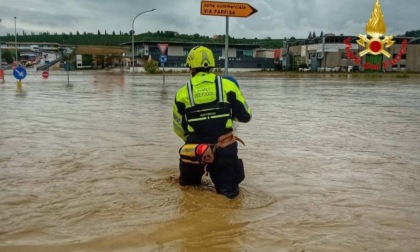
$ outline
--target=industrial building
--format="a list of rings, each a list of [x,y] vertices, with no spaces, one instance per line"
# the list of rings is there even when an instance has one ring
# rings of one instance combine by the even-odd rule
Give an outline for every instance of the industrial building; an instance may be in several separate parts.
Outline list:
[[[372,64],[368,63],[370,55],[365,55],[361,58],[359,54],[366,49],[358,44],[359,37],[353,36],[345,36],[325,35],[325,36],[302,40],[298,40],[291,42],[286,42],[282,54],[282,66],[284,70],[295,70],[322,71],[347,71],[358,70],[395,71],[420,72],[420,39],[409,37],[393,37],[394,43],[389,47],[383,49],[389,54],[389,58],[382,54],[376,55],[377,67],[372,70]]]
[[[154,41],[135,41],[134,46],[135,62],[135,66],[142,66],[148,58],[159,61],[159,56],[162,54],[157,44],[166,44],[168,45],[166,53],[167,58],[166,67],[177,68],[177,67],[184,68],[186,67],[186,58],[190,50],[197,45],[202,45],[207,47],[213,51],[216,62],[216,68],[224,68],[225,62],[225,44],[221,43],[174,42]],[[240,68],[263,69],[267,69],[272,70],[274,67],[275,57],[277,54],[277,61],[280,56],[280,53],[274,53],[277,51],[273,49],[262,49],[258,44],[235,44],[233,45],[229,45],[228,52],[228,68]],[[131,46],[130,42],[122,44],[120,46]]]
[[[350,36],[327,34],[322,36],[309,39],[289,40],[285,39],[281,49],[266,49],[257,44],[230,44],[228,50],[228,68],[236,68],[262,70],[327,71],[363,71],[368,70],[393,72],[420,72],[420,38],[406,37],[392,37],[393,44],[382,43],[383,49],[389,57],[384,54],[359,56],[366,48],[357,43],[360,38],[356,36]],[[194,46],[203,45],[213,50],[216,62],[216,68],[224,68],[226,52],[224,43],[215,43],[160,41],[134,41],[134,58],[132,50],[132,42],[126,42],[118,46],[80,46],[62,45],[55,43],[18,42],[17,46],[20,51],[36,52],[53,51],[59,52],[73,47],[77,55],[84,55],[88,54],[92,56],[94,63],[88,65],[93,67],[101,65],[114,66],[123,66],[128,68],[133,66],[133,57],[135,67],[142,67],[148,59],[158,61],[162,53],[157,44],[167,44],[165,68],[186,68],[186,57],[188,53]],[[2,49],[15,50],[17,45],[13,42],[2,42]]]

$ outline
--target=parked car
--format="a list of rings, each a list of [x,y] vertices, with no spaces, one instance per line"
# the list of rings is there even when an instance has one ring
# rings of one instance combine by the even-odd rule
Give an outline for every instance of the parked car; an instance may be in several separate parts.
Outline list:
[[[6,70],[11,68],[11,66],[6,62],[2,62],[1,64],[1,68]]]

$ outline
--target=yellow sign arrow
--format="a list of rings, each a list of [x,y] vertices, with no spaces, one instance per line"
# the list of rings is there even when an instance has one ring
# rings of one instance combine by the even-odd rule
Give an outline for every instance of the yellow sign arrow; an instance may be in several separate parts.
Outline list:
[[[257,12],[257,10],[250,5],[246,3],[219,2],[211,1],[201,1],[201,15],[221,16],[238,17],[247,17]]]

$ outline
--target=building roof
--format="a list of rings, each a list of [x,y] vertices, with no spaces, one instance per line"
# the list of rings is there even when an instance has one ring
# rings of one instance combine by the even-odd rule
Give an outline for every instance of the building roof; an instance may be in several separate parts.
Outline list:
[[[145,44],[150,45],[164,44],[182,46],[194,46],[198,45],[217,46],[225,46],[225,43],[211,42],[191,42],[165,41],[156,41],[144,40],[142,41],[134,41],[134,44],[137,45],[141,44],[141,45]],[[262,46],[258,44],[247,44],[231,43],[233,44],[229,44],[229,46],[236,47],[244,47],[259,48]],[[120,46],[131,46],[133,42],[124,42],[126,43],[121,43]]]

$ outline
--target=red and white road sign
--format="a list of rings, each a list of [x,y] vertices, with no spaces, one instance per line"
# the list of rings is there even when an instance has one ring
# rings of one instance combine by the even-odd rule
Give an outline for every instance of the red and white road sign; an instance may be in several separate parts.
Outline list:
[[[47,71],[43,71],[42,73],[42,77],[45,79],[47,79],[49,76],[49,72]]]
[[[165,54],[168,47],[168,44],[157,44],[157,45],[159,49],[162,54]]]

